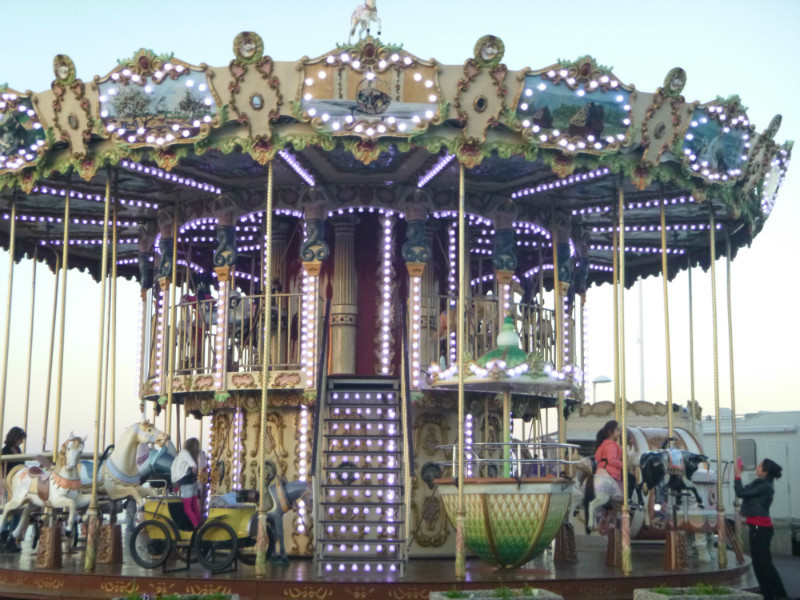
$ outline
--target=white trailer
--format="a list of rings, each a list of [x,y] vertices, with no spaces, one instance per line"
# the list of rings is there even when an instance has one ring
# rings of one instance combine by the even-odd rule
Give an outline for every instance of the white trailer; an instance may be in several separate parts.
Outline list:
[[[736,417],[737,449],[736,455],[743,459],[744,467],[742,481],[746,484],[755,479],[755,468],[763,458],[770,458],[783,467],[783,477],[775,483],[775,495],[771,510],[775,531],[772,547],[773,554],[787,554],[800,555],[800,411],[760,412]],[[730,409],[722,409],[720,417],[721,453],[723,460],[733,460],[732,427]],[[707,457],[716,458],[716,420],[710,416],[702,420],[702,443]],[[729,517],[733,517],[733,484],[724,488],[723,497],[724,506]]]

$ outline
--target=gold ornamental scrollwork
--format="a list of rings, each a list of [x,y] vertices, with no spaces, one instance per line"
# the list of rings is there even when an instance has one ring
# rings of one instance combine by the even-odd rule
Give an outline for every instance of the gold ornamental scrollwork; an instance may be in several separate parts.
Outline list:
[[[416,458],[422,453],[427,457],[432,457],[441,452],[436,447],[449,443],[448,434],[450,428],[447,418],[444,414],[427,412],[419,415],[415,421],[413,431],[414,436],[413,443],[413,450]]]
[[[321,587],[302,586],[304,587],[284,588],[284,596],[293,599],[301,599],[324,600],[328,598],[332,598],[334,593],[332,589],[320,586]]]
[[[372,596],[375,591],[375,587],[369,588],[364,587],[366,586],[358,586],[354,588],[346,588],[345,591],[347,594],[355,600],[365,600]]]
[[[429,591],[424,588],[397,588],[389,591],[388,595],[395,600],[427,600],[429,596]]]
[[[134,594],[137,590],[137,585],[135,581],[121,580],[114,581],[103,581],[99,586],[100,590],[110,594]]]
[[[415,532],[414,539],[421,547],[441,547],[448,539],[450,532],[449,523],[444,505],[440,497],[436,496],[429,496],[422,499],[422,510],[415,500],[411,506],[413,527]]]

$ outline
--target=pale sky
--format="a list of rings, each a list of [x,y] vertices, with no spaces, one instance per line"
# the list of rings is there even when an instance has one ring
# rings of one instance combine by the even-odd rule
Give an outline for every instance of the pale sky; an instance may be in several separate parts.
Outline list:
[[[647,3],[639,1],[546,2],[513,0],[440,2],[417,0],[378,0],[383,42],[400,44],[411,53],[447,64],[463,64],[481,35],[495,34],[505,42],[504,62],[510,69],[537,68],[589,54],[640,90],[653,93],[673,66],[684,67],[689,78],[684,93],[688,101],[707,101],[738,93],[760,132],[777,112],[784,116],[776,140],[800,139],[800,84],[794,62],[800,54],[800,3],[790,0],[759,3],[742,0]],[[354,1],[254,2],[161,1],[141,0],[135,3],[46,0],[34,4],[15,2],[4,5],[0,80],[19,90],[45,91],[53,80],[52,59],[58,53],[69,54],[84,82],[103,75],[142,46],[196,64],[225,65],[233,58],[232,43],[236,34],[249,29],[263,36],[266,54],[281,62],[319,55],[346,41]],[[736,413],[796,409],[800,378],[800,362],[796,346],[800,325],[793,292],[797,287],[794,262],[800,249],[800,215],[797,168],[791,167],[772,214],[751,248],[742,249],[733,264],[733,293]],[[70,270],[61,438],[72,429],[85,435],[93,430],[97,372],[99,288],[87,275]],[[28,260],[15,269],[9,374],[4,430],[23,421],[31,292],[31,264]],[[134,380],[138,361],[138,284],[119,283],[117,373],[117,413],[120,428],[135,421],[139,413]],[[40,448],[54,279],[44,266],[38,268],[29,450]],[[665,344],[661,279],[651,278],[644,282],[644,399],[666,401]],[[695,317],[696,395],[707,415],[714,409],[710,275],[697,269],[693,274]],[[687,280],[685,272],[669,285],[673,401],[683,403],[689,398]],[[590,289],[589,377],[613,376],[611,291],[609,287]],[[638,290],[626,294],[627,389],[629,400],[640,397]],[[720,405],[731,406],[724,263],[717,266]],[[0,318],[5,316],[8,253],[0,253]],[[611,399],[612,383],[597,386],[600,399]]]

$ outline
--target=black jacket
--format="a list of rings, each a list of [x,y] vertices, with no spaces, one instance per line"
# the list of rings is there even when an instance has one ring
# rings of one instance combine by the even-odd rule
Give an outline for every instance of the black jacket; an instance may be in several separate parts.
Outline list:
[[[743,517],[770,517],[769,510],[772,503],[774,494],[774,487],[772,481],[761,477],[755,479],[744,487],[740,479],[735,479],[734,484],[736,496],[743,499],[740,512]]]

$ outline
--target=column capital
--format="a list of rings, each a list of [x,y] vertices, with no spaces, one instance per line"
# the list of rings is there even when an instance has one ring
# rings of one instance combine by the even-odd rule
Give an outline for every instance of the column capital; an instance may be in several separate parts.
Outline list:
[[[218,281],[225,282],[229,280],[231,275],[233,271],[233,267],[228,265],[222,266],[216,266],[214,269],[217,275]]]

